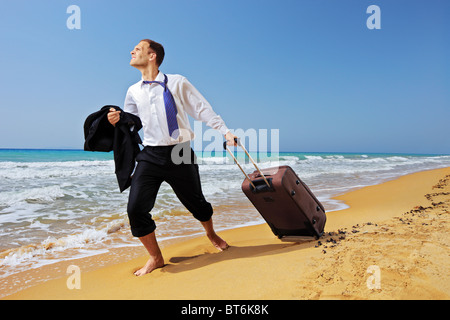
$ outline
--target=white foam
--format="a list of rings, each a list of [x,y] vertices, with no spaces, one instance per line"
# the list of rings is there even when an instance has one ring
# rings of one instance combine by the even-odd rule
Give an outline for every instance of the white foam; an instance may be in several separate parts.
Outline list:
[[[64,193],[59,186],[47,186],[49,187],[34,188],[16,191],[12,191],[2,192],[0,195],[0,205],[10,206],[13,204],[21,202],[36,203],[49,203],[54,201],[59,198],[64,197]]]
[[[197,161],[199,165],[218,164],[229,164],[232,162],[226,157],[197,157]]]
[[[321,156],[317,156],[305,155],[305,158],[310,161],[317,161],[324,160]]]
[[[290,156],[280,155],[279,157],[280,161],[299,161],[299,158],[296,156]]]
[[[53,237],[49,237],[37,245],[26,245],[15,249],[9,250],[9,253],[0,260],[0,266],[16,266],[22,263],[32,261],[36,262],[56,252],[60,252],[72,248],[85,248],[88,244],[97,243],[105,239],[108,233],[106,229],[97,230],[91,228],[77,234],[70,235],[57,239]]]
[[[17,180],[38,178],[42,179],[49,178],[62,178],[86,176],[90,176],[102,174],[114,174],[114,161],[110,160],[111,161],[76,161],[54,162],[0,162],[0,179],[4,179]]]

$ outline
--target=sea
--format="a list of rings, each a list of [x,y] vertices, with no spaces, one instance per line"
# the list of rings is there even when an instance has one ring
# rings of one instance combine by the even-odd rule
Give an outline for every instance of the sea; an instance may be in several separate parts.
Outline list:
[[[0,280],[16,273],[61,261],[107,253],[110,249],[142,246],[139,240],[131,236],[126,210],[129,190],[120,193],[114,171],[113,153],[91,152],[75,150],[0,149]],[[400,176],[420,171],[450,166],[450,155],[343,153],[280,152],[276,154],[251,154],[261,169],[282,165],[290,165],[323,204],[327,212],[345,209],[347,205],[332,198],[352,190],[394,179]],[[265,222],[243,193],[240,187],[245,177],[229,154],[196,152],[204,196],[214,207],[214,224],[217,231]],[[203,234],[202,226],[181,204],[167,183],[162,183],[155,206],[151,213],[157,225],[156,233],[160,243]],[[245,172],[250,173],[256,169],[243,152],[234,152]]]

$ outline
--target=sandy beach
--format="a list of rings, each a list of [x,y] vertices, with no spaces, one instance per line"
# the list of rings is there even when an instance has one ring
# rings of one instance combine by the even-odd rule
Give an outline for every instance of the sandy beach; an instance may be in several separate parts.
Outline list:
[[[73,260],[43,267],[15,277],[13,281],[20,281],[37,273],[44,281],[8,296],[2,299],[220,299],[276,299],[450,299],[450,227],[449,223],[450,201],[450,167],[406,175],[394,180],[347,193],[336,198],[348,204],[348,209],[327,213],[326,233],[320,240],[277,239],[266,224],[223,231],[218,233],[230,244],[230,249],[218,253],[205,236],[167,245],[162,248],[167,266],[142,277],[134,277],[133,272],[144,264],[148,258],[143,254],[136,258],[123,259],[123,250],[119,261],[115,261],[111,254],[97,256],[99,268],[84,268],[85,259]],[[80,269],[79,288],[69,289],[72,275],[66,272],[69,265],[76,265]],[[59,278],[45,281],[45,274],[59,272]],[[106,257],[112,261],[105,262]]]

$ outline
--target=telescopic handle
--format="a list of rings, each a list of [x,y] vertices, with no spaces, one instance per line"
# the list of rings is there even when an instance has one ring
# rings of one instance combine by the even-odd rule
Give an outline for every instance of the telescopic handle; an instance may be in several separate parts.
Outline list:
[[[265,176],[261,171],[245,148],[241,143],[239,138],[234,138],[234,140],[238,146],[240,146],[251,161],[269,188],[271,188],[271,187]],[[223,144],[224,149],[226,149],[232,157],[235,162],[253,187],[256,189],[256,188],[252,181],[242,168],[238,161],[237,160],[229,149],[227,145],[227,141],[226,140]]]

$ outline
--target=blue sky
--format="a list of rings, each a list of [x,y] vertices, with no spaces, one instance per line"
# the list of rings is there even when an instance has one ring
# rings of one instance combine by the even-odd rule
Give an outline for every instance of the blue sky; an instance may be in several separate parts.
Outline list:
[[[140,72],[129,66],[130,50],[143,38],[153,39],[165,45],[166,57],[160,71],[184,75],[197,87],[232,129],[280,129],[280,151],[330,152],[450,153],[450,2],[434,0],[401,1],[359,0],[275,0],[202,0],[132,1],[74,0],[8,1],[2,0],[0,8],[0,105],[1,109],[0,148],[82,148],[84,141],[82,126],[87,115],[108,104],[122,105],[128,87],[140,79]],[[366,11],[368,6],[375,4],[381,9],[381,29],[368,29],[365,22],[370,16]],[[78,5],[81,11],[81,29],[68,30],[66,22],[70,15],[66,11],[70,5]]]

